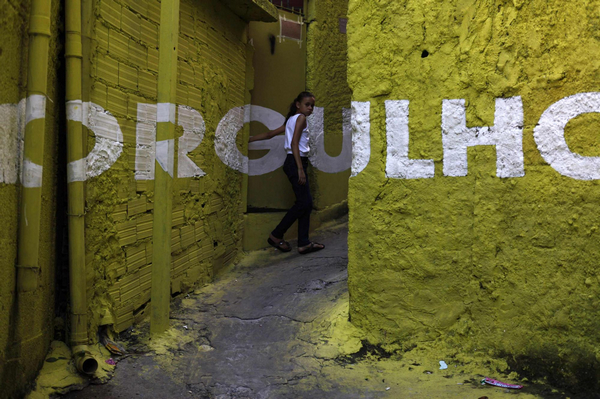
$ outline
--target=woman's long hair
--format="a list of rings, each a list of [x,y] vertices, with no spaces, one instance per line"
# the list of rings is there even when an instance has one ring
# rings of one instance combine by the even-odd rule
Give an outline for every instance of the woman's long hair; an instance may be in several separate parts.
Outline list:
[[[304,98],[309,97],[315,97],[313,94],[307,91],[303,91],[297,96],[295,100],[291,103],[289,111],[285,120],[286,124],[290,117],[294,116],[297,112],[296,102],[301,102]]]

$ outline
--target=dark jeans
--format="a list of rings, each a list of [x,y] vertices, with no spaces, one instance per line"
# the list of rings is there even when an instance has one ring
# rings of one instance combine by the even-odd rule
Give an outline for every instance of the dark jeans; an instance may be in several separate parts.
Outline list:
[[[303,169],[306,176],[306,182],[303,186],[298,183],[298,170],[293,154],[288,154],[284,163],[283,168],[291,184],[296,197],[295,203],[286,214],[278,225],[271,233],[274,237],[283,239],[285,233],[297,219],[298,221],[298,247],[307,246],[310,242],[308,237],[309,233],[310,215],[312,208],[312,199],[309,188],[308,175],[307,171],[308,157],[301,157]]]

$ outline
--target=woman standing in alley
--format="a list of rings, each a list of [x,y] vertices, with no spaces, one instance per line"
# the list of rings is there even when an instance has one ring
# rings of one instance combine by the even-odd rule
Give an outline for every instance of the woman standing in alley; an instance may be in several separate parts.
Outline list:
[[[295,203],[288,211],[276,228],[271,232],[267,240],[270,245],[284,252],[291,252],[291,245],[283,239],[285,233],[297,219],[298,221],[298,252],[302,255],[324,249],[324,245],[309,240],[310,214],[312,210],[312,198],[309,187],[307,173],[309,146],[309,132],[307,124],[307,117],[311,115],[314,109],[315,99],[314,95],[308,92],[301,92],[291,104],[285,123],[277,129],[250,137],[249,142],[268,139],[278,134],[285,132],[285,149],[287,153],[283,168],[292,186],[296,199]]]

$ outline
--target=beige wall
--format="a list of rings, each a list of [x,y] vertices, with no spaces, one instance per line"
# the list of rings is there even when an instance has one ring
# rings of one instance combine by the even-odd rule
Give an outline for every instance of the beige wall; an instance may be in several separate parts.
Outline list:
[[[290,39],[279,41],[280,23],[252,23],[250,31],[255,52],[254,58],[255,78],[252,94],[252,104],[268,108],[283,116],[287,115],[291,101],[303,90],[311,91],[316,97],[316,106],[323,109],[322,132],[318,134],[315,124],[311,126],[311,138],[315,140],[320,137],[324,146],[316,145],[316,141],[311,142],[311,165],[309,172],[314,211],[311,217],[311,229],[318,227],[322,222],[341,216],[347,212],[347,196],[350,156],[346,157],[347,162],[340,162],[343,137],[343,108],[350,109],[350,92],[346,79],[346,35],[339,30],[339,19],[346,17],[347,1],[310,1],[305,9],[302,45]],[[266,238],[294,201],[294,195],[286,176],[279,167],[271,172],[248,178],[248,210],[244,240],[244,249],[257,249],[266,246]],[[258,122],[250,122],[251,135],[269,130]],[[259,159],[267,154],[268,150],[250,150],[249,159]],[[291,226],[285,238],[296,238],[296,226]],[[276,38],[275,53],[271,54],[269,34]],[[280,14],[288,19],[299,20],[294,14],[280,10]],[[343,166],[333,173],[331,168],[335,162]],[[345,154],[350,155],[351,147],[347,144]],[[345,133],[349,145],[350,130]],[[309,121],[317,121],[316,114]]]
[[[252,104],[268,108],[286,116],[289,110],[289,105],[296,96],[306,88],[306,49],[305,38],[306,32],[305,25],[302,26],[302,43],[289,39],[280,39],[280,22],[271,23],[251,22],[250,27],[250,35],[254,49],[253,65],[254,69],[254,87],[252,91]],[[272,172],[258,176],[249,176],[248,181],[248,208],[288,209],[294,203],[294,195],[284,172],[280,168]],[[270,129],[257,122],[251,122],[250,127],[250,134],[254,135]],[[300,16],[279,9],[280,18],[284,17],[296,21]],[[254,150],[249,152],[249,158],[254,159],[259,158],[265,154],[267,150]],[[269,38],[271,34],[275,39],[274,53],[272,55]]]

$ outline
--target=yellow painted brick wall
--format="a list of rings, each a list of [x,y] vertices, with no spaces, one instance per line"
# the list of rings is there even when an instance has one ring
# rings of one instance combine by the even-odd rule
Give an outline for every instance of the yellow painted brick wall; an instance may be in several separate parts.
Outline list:
[[[98,324],[113,323],[117,331],[124,330],[143,314],[150,297],[152,249],[153,180],[135,180],[137,108],[139,103],[156,104],[156,89],[158,65],[158,38],[161,4],[157,1],[96,0],[93,34],[91,101],[104,108],[116,117],[123,134],[123,153],[111,169],[87,182],[87,200],[86,237],[88,256],[90,315],[92,319],[91,332]],[[202,143],[189,156],[207,175],[200,177],[174,179],[171,287],[174,294],[195,284],[208,283],[221,268],[233,262],[238,254],[242,235],[241,214],[241,175],[223,164],[216,155],[213,146],[217,124],[230,108],[243,105],[246,92],[246,23],[217,0],[203,1],[182,0],[180,9],[177,104],[191,107],[201,114],[207,126]],[[91,133],[87,144],[90,151],[95,143]],[[183,134],[182,127],[177,127],[176,140]]]
[[[2,160],[0,166],[0,221],[0,321],[0,397],[21,397],[29,382],[33,380],[42,364],[47,350],[53,337],[56,227],[55,219],[57,202],[56,187],[58,180],[58,114],[60,106],[56,88],[58,80],[57,71],[60,60],[60,47],[58,29],[61,24],[59,2],[53,2],[51,12],[51,32],[48,72],[48,100],[46,106],[45,152],[42,195],[44,204],[41,214],[39,261],[41,270],[36,291],[21,294],[17,302],[16,283],[17,240],[19,217],[19,200],[21,188],[19,180],[12,181],[5,173],[7,164],[18,165],[17,119],[17,115],[23,116],[27,85],[28,35],[30,1],[5,0],[0,3],[0,89],[0,148]]]

